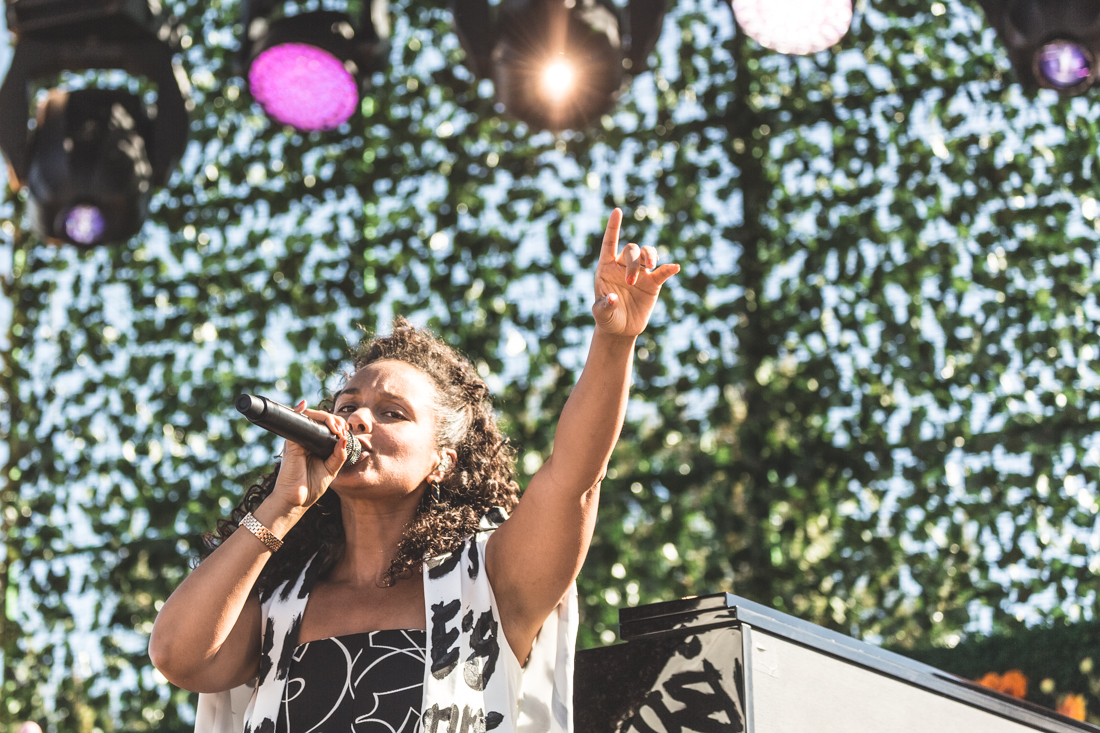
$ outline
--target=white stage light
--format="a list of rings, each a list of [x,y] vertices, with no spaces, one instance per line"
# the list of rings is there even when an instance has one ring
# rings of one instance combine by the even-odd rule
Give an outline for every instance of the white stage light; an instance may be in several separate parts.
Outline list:
[[[556,60],[551,62],[544,68],[541,77],[543,95],[553,103],[560,103],[569,97],[575,86],[575,74],[573,66],[568,62],[561,60]]]
[[[732,0],[731,4],[738,24],[748,36],[767,48],[789,54],[810,54],[826,49],[838,42],[849,29],[852,18],[852,0]]]

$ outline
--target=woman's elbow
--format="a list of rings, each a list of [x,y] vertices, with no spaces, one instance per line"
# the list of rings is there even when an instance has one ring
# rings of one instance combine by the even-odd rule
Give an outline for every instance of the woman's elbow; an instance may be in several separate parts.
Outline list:
[[[171,625],[155,623],[149,640],[148,655],[155,668],[173,685],[192,692],[203,693],[219,692],[230,689],[246,682],[254,677],[258,666],[258,656],[254,664],[249,664],[245,655],[205,653],[196,645],[174,630]]]
[[[182,649],[178,635],[173,633],[170,627],[160,623],[159,616],[149,637],[148,655],[155,668],[171,682],[177,686],[187,688],[185,684],[180,684],[188,677],[189,665],[186,656],[186,650]]]
[[[148,646],[148,655],[154,667],[167,677],[170,677],[171,666],[174,655],[172,651],[172,642],[170,634],[161,629],[159,625],[155,624],[150,636]]]

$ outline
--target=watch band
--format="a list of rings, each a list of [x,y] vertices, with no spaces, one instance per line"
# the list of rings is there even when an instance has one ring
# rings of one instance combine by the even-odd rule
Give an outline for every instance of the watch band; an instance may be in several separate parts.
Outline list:
[[[240,521],[239,526],[243,527],[249,531],[256,537],[273,553],[278,551],[283,544],[282,540],[276,536],[265,526],[249,512]]]

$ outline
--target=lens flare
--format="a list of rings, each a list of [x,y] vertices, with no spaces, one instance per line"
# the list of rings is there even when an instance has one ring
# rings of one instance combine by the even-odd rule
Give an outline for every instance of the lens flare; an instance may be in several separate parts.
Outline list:
[[[317,131],[334,129],[349,119],[354,112],[359,100],[358,88],[354,77],[335,56],[315,46],[299,43],[284,43],[269,48],[256,57],[249,71],[249,83],[252,94],[270,117],[282,124],[287,124],[304,131]]]
[[[838,42],[845,34],[850,26],[852,18],[852,0],[732,0],[732,6],[737,22],[747,35],[765,47],[787,54],[810,54],[826,49]]]
[[[575,84],[575,70],[569,62],[562,60],[556,60],[549,63],[543,70],[541,76],[541,87],[543,96],[552,102],[561,103],[573,91]]]
[[[74,242],[80,244],[92,244],[97,242],[103,235],[106,229],[106,223],[104,215],[98,207],[90,205],[77,205],[68,211],[64,220],[64,226],[67,236]]]
[[[1087,51],[1079,44],[1069,41],[1059,40],[1047,44],[1039,50],[1036,67],[1041,81],[1052,88],[1062,91],[1067,91],[1087,82],[1091,73],[1092,61]]]

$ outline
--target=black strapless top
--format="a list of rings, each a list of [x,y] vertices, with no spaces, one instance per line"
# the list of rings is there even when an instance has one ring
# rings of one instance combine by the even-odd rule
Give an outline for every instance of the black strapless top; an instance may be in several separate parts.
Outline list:
[[[300,645],[295,649],[289,672],[289,678],[276,729],[276,733],[415,733],[421,716],[425,664],[426,632],[422,630],[384,630],[318,640]]]

